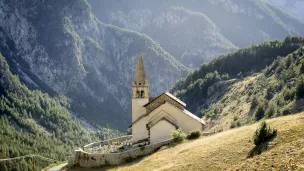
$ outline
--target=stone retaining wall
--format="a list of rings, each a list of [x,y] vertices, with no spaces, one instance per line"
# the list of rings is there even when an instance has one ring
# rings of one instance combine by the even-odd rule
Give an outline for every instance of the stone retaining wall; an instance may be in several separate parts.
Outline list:
[[[83,148],[83,152],[84,151],[88,152],[88,149],[90,149],[96,146],[100,146],[112,144],[110,143],[115,142],[123,142],[129,140],[133,139],[132,138],[132,135],[128,135],[130,136],[124,136],[116,138],[115,138],[108,140],[97,142],[92,143],[84,146]]]
[[[136,158],[150,154],[154,152],[161,147],[165,145],[169,144],[173,142],[173,138],[159,143],[133,149],[132,150],[119,153],[109,153],[105,154],[95,153],[94,154],[85,152],[81,149],[75,151],[75,155],[74,158],[69,160],[69,166],[77,165],[77,166],[89,168],[93,167],[97,167],[107,165],[118,165],[129,161]]]

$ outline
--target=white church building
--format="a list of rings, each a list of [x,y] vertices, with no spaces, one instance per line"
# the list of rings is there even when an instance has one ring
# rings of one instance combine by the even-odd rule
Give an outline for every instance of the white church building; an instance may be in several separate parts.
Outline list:
[[[186,134],[193,130],[203,130],[205,126],[204,121],[185,109],[186,104],[168,92],[162,94],[155,98],[150,98],[148,92],[149,88],[144,69],[142,54],[139,52],[135,75],[132,84],[132,123],[131,127],[132,131],[132,135],[125,136],[96,142],[86,145],[81,149],[75,150],[75,155],[69,158],[69,166],[74,166],[74,165],[87,168],[96,167],[107,165],[118,165],[123,163],[130,159],[151,154],[162,146],[172,142],[171,131],[181,128]],[[147,143],[151,144],[139,149],[140,145],[147,145]]]
[[[205,126],[205,122],[204,121],[185,109],[186,104],[173,95],[168,92],[162,94],[155,98],[149,97],[149,87],[148,80],[146,80],[146,75],[144,70],[143,59],[141,52],[139,52],[135,75],[132,84],[132,126],[131,124],[132,132],[132,140],[133,144],[144,142],[150,142],[150,144],[153,144],[170,139],[171,139],[171,132],[176,129],[181,128],[186,134],[193,130],[203,130]]]

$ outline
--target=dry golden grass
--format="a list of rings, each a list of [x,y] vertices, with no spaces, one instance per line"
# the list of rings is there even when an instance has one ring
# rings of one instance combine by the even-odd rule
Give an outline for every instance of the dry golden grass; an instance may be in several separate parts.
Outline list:
[[[255,131],[259,125],[259,123],[223,132],[207,137],[203,137],[197,140],[181,144],[170,148],[166,148],[146,157],[124,165],[110,168],[102,168],[88,169],[90,170],[100,171],[104,170],[115,171],[129,171],[142,170],[144,171],[187,170],[191,171],[200,170],[212,171],[217,170],[278,170],[290,161],[294,164],[298,164],[300,168],[297,170],[304,170],[304,113],[300,113],[300,114],[287,116],[268,120],[267,121],[271,126],[278,129],[278,137],[271,142],[268,150],[263,153],[252,158],[247,157],[249,153],[254,147],[252,138]],[[68,171],[82,171],[87,169],[73,168]]]

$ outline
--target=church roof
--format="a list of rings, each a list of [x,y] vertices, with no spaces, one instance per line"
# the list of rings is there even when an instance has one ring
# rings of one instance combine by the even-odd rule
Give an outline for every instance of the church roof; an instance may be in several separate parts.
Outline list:
[[[165,117],[163,117],[161,118],[155,122],[150,125],[148,123],[148,129],[152,128],[154,126],[161,121],[166,121],[172,125],[177,129],[180,127],[172,121],[171,121],[167,118]]]
[[[150,101],[146,104],[143,106],[146,107],[147,106],[155,100],[164,94],[165,94],[171,98],[175,101],[182,105],[182,106],[186,107],[186,104],[176,97],[170,93],[168,92],[164,93],[163,93],[156,97],[152,100]]]
[[[155,97],[149,97],[149,102],[155,99]]]
[[[206,123],[201,119],[195,115],[193,114],[189,111],[185,109],[184,108],[183,112],[194,119],[200,122],[204,125],[206,125]]]
[[[136,66],[136,70],[135,75],[133,80],[136,84],[140,83],[144,85],[146,80],[146,76],[144,68],[143,59],[141,52],[141,50],[138,55],[138,60]]]
[[[201,119],[195,115],[193,114],[189,111],[185,109],[183,109],[183,113],[192,118],[196,120],[202,124],[205,125],[207,124]],[[144,115],[143,115],[133,122],[129,127],[133,127],[131,126],[133,125],[143,118],[149,115],[149,113],[148,113]],[[168,104],[174,106],[174,105],[168,102],[165,102],[161,105]],[[155,100],[157,98],[156,96]]]

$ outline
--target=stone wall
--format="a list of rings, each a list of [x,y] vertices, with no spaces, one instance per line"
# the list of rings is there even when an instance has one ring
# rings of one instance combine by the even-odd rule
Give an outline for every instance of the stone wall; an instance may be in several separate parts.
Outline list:
[[[112,143],[113,142],[122,142],[127,141],[132,139],[132,135],[127,135],[129,136],[124,136],[120,137],[107,140],[98,142],[96,142],[86,145],[83,147],[83,151],[89,152],[88,151],[91,149],[98,146],[108,145]]]
[[[69,166],[78,166],[87,168],[104,166],[107,165],[118,165],[129,161],[136,158],[150,154],[154,152],[162,146],[165,145],[172,143],[173,141],[171,138],[170,140],[164,141],[159,143],[146,146],[137,148],[129,151],[118,153],[109,153],[105,154],[95,153],[94,154],[86,152],[81,149],[75,151],[75,155],[74,158],[69,160]]]

